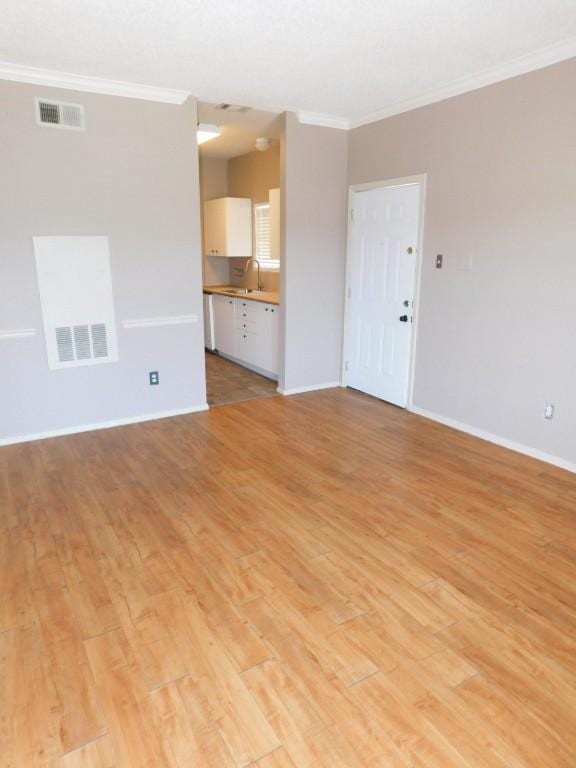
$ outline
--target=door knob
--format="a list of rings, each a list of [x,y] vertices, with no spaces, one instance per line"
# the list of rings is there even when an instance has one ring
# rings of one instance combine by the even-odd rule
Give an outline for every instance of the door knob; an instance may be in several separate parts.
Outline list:
[[[408,317],[407,315],[403,315],[398,319],[402,322],[408,322]]]

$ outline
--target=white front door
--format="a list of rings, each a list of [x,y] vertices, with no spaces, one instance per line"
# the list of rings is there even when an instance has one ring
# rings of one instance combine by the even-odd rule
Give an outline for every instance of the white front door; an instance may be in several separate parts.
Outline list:
[[[416,281],[416,256],[419,226],[420,184],[408,184],[400,186],[386,187],[354,192],[353,196],[348,278],[348,301],[344,384],[402,407],[407,406],[413,329],[412,311]]]

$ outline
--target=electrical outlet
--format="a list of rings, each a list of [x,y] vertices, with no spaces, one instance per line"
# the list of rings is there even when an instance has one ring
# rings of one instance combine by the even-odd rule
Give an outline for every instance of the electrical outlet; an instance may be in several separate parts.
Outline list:
[[[159,385],[159,372],[157,371],[152,371],[150,372],[149,373],[149,384],[152,385]]]
[[[545,405],[544,412],[544,418],[548,420],[549,420],[553,419],[554,415],[554,405],[550,403],[546,403]]]

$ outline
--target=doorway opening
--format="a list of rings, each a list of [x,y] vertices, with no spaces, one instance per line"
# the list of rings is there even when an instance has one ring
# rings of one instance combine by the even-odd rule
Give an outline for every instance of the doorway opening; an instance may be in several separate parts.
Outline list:
[[[281,343],[279,336],[281,251],[280,240],[281,201],[280,188],[280,142],[281,122],[278,115],[238,105],[200,103],[198,108],[199,136],[206,139],[199,146],[200,185],[202,218],[203,279],[207,398],[210,406],[270,396],[277,393]]]
[[[342,380],[345,385],[403,408],[411,404],[412,392],[420,270],[420,261],[426,176],[417,176],[351,187],[346,287],[345,328]]]

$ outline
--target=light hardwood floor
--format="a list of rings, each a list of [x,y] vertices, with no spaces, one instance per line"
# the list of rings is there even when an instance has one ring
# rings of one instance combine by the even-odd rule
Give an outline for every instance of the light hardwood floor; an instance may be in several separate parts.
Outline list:
[[[0,557],[0,765],[4,768],[241,768],[573,768],[576,763],[576,477],[354,393],[333,390],[288,398],[274,397],[215,409],[211,412],[0,449],[1,550]]]

